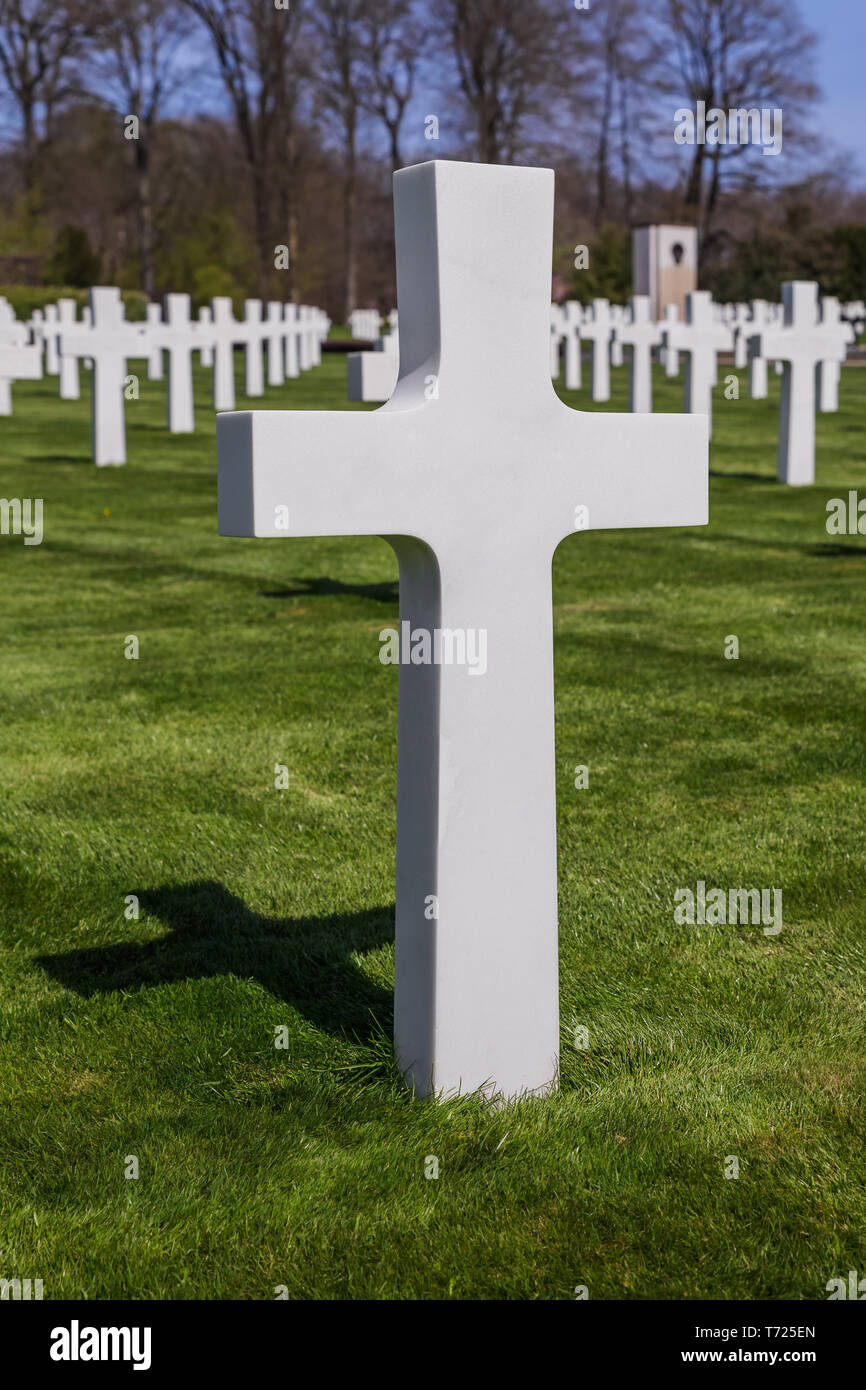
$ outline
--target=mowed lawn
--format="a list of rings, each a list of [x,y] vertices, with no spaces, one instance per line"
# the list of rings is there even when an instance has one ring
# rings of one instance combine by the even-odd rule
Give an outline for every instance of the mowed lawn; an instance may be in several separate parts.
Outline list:
[[[280,1285],[294,1298],[571,1298],[580,1284],[595,1298],[825,1299],[828,1279],[866,1268],[864,1165],[866,815],[866,537],[827,535],[825,501],[866,485],[866,370],[844,370],[839,415],[818,417],[818,486],[797,491],[775,483],[777,376],[768,403],[716,396],[709,528],[574,535],[554,556],[562,1046],[561,1092],[500,1110],[471,1097],[440,1104],[412,1100],[396,1075],[391,1052],[397,669],[379,664],[379,631],[398,620],[396,561],[383,540],[234,541],[217,536],[215,434],[208,373],[197,373],[198,433],[179,439],[165,433],[163,385],[145,380],[140,401],[127,404],[129,466],[98,470],[89,463],[88,402],[60,403],[55,380],[14,386],[15,417],[0,421],[0,494],[45,499],[44,545],[0,536],[2,707],[0,1070],[0,1277],[43,1278],[46,1297],[271,1299]],[[674,892],[704,879],[709,887],[782,889],[784,930],[769,937],[757,926],[682,926],[674,922]],[[346,409],[344,358],[333,357],[257,406]],[[656,408],[679,410],[682,385],[656,376]],[[627,369],[615,371],[613,408],[625,409]],[[289,768],[289,790],[275,790],[275,763]],[[576,765],[589,766],[589,789],[574,789]],[[139,660],[124,659],[127,636],[139,637]],[[739,637],[739,660],[724,659],[728,636]]]

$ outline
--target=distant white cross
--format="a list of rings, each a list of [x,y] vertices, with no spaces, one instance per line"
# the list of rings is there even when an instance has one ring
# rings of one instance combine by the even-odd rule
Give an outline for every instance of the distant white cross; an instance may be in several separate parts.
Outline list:
[[[610,343],[610,364],[614,367],[621,367],[624,361],[623,344],[619,332],[626,320],[625,306],[615,304],[610,306],[610,311],[613,327]]]
[[[232,301],[230,297],[217,296],[212,299],[212,329],[214,345],[214,374],[213,378],[214,408],[218,411],[234,411],[235,403],[234,347],[239,326],[234,318]]]
[[[265,325],[265,334],[267,369],[267,384],[272,387],[279,386],[284,382],[284,349],[285,327],[282,302],[270,301],[267,305]]]
[[[734,333],[734,366],[738,369],[746,368],[748,361],[748,341],[753,332],[753,328],[749,304],[739,303],[732,306],[732,315],[729,325]]]
[[[632,348],[629,393],[629,409],[635,413],[652,413],[652,348],[661,343],[661,330],[651,319],[651,300],[649,296],[637,295],[631,297],[631,318],[618,327],[617,332],[620,342]]]
[[[298,342],[299,337],[298,316],[298,306],[292,303],[286,303],[284,307],[285,345],[285,378],[292,379],[297,378],[300,372]]]
[[[205,368],[212,368],[214,364],[213,326],[213,310],[208,306],[202,306],[198,312],[198,321],[202,331],[202,342],[199,351],[199,358],[201,366]]]
[[[298,309],[298,341],[299,367],[302,372],[310,369],[313,364],[310,337],[312,311],[310,306],[300,305]],[[378,329],[373,336],[378,337]],[[375,318],[378,322],[378,314]]]
[[[772,308],[766,300],[753,300],[752,305],[751,333],[748,340],[749,394],[752,399],[765,399],[768,394],[768,379],[767,360],[751,351],[751,346],[755,341],[755,335],[761,333],[773,323]]]
[[[835,360],[841,363],[845,359],[848,341],[847,325],[819,321],[818,288],[816,282],[784,282],[782,288],[783,324],[764,329],[753,337],[751,350],[759,356],[777,358],[785,363],[781,387],[778,456],[778,476],[780,481],[793,485],[809,485],[815,480],[815,385],[817,364]]]
[[[58,376],[60,369],[58,342],[58,306],[53,304],[45,306],[44,331],[45,359],[44,366],[45,374],[51,376]]]
[[[74,356],[61,354],[59,366],[60,376],[59,390],[60,398],[66,400],[76,400],[80,398],[80,380],[78,358]],[[58,345],[63,334],[73,329],[77,322],[77,303],[73,298],[65,297],[58,300]]]
[[[610,398],[610,366],[609,347],[613,326],[610,303],[605,299],[594,299],[591,306],[586,312],[581,327],[581,337],[592,344],[591,399],[595,402],[607,402]]]
[[[32,380],[41,379],[43,375],[42,348],[39,344],[29,345],[25,343],[17,344],[0,342],[0,416],[8,416],[12,414],[11,384],[17,380]]]
[[[560,347],[565,334],[565,315],[564,310],[560,305],[553,303],[551,307],[550,366],[552,379],[557,380],[560,374]]]
[[[661,355],[666,377],[676,377],[679,372],[679,354],[674,347],[663,347]],[[671,326],[679,323],[679,313],[677,305],[669,304],[665,306],[664,320],[660,325],[664,341],[664,331]]]
[[[169,370],[167,400],[167,422],[170,433],[191,433],[195,429],[192,356],[207,329],[191,321],[190,297],[187,293],[167,294],[165,301],[165,320],[158,332],[160,351],[167,350],[169,355]]]
[[[146,355],[149,346],[147,325],[126,323],[119,289],[112,287],[95,287],[90,291],[91,325],[83,323],[66,328],[61,332],[60,349],[62,355],[93,360],[91,399],[92,449],[94,462],[99,466],[124,464],[126,460],[124,405],[124,382],[128,359]]]
[[[558,400],[550,379],[550,291],[554,182],[551,170],[438,161],[398,171],[394,177],[400,341],[400,380],[389,403],[375,412],[263,411],[222,416],[218,421],[220,531],[223,535],[273,537],[300,537],[385,535],[399,558],[402,649],[399,671],[395,1030],[398,1062],[421,1094],[483,1089],[507,1096],[548,1091],[556,1082],[559,1052],[555,776],[551,560],[558,543],[576,529],[702,525],[707,521],[707,432],[702,417],[577,413]]]
[[[157,302],[149,302],[146,307],[147,341],[149,346],[148,355],[148,367],[147,372],[149,380],[163,380],[163,359],[160,335],[159,331],[163,321],[161,305]]]
[[[581,341],[581,327],[583,319],[583,305],[577,301],[567,301],[563,306],[565,321],[565,387],[570,390],[579,390],[582,384]]]
[[[733,331],[716,317],[710,293],[705,291],[696,291],[686,295],[686,323],[671,323],[664,328],[663,341],[666,349],[673,349],[688,354],[684,377],[684,407],[687,412],[707,415],[710,432],[712,432],[712,389],[717,381],[717,353],[733,350]]]
[[[841,361],[837,357],[819,362],[817,372],[818,409],[823,413],[836,413],[838,409],[838,392],[841,374]],[[838,327],[848,344],[856,342],[856,333],[852,324],[843,321],[839,301],[836,297],[827,296],[820,299],[820,323],[828,327]]]

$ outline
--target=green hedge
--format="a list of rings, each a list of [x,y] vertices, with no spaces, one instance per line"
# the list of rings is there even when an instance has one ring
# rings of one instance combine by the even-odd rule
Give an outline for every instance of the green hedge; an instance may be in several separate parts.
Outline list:
[[[56,303],[60,297],[75,299],[80,309],[88,303],[88,290],[59,286],[0,286],[0,296],[5,297],[12,306],[18,319],[28,319],[35,309],[43,309],[46,305]],[[143,321],[146,317],[147,296],[142,292],[134,290],[123,290],[122,297],[126,312],[126,318],[130,321]]]

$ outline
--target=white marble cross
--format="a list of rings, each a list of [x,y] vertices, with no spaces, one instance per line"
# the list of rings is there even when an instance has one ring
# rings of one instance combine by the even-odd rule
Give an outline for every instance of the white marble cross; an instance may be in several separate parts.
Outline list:
[[[163,322],[162,307],[158,302],[149,302],[146,307],[146,314],[148,353],[148,380],[163,380],[163,357],[160,330]]]
[[[751,333],[748,339],[749,396],[753,399],[765,399],[768,394],[768,379],[767,360],[753,352],[751,348],[755,341],[755,335],[761,333],[773,323],[773,307],[766,300],[753,300],[752,304]]]
[[[626,311],[623,305],[614,304],[610,306],[610,313],[613,326],[610,343],[610,364],[614,367],[621,367],[624,361],[623,344],[618,332],[626,321]]]
[[[12,414],[11,384],[18,380],[39,380],[43,375],[42,349],[40,344],[29,345],[24,342],[20,343],[0,341],[0,416],[8,416]]]
[[[298,306],[292,303],[288,303],[284,305],[285,353],[285,375],[287,379],[293,379],[298,377],[300,372],[298,343],[299,335]]]
[[[564,308],[552,302],[550,312],[551,329],[550,334],[550,358],[551,378],[555,380],[559,378],[560,372],[560,347],[566,332]]]
[[[213,310],[208,306],[202,306],[198,312],[198,321],[202,331],[202,343],[198,353],[201,366],[205,368],[212,368],[214,363],[213,316]]]
[[[841,359],[828,359],[818,362],[817,376],[818,410],[823,413],[836,413],[838,409],[838,392],[841,374]],[[841,307],[837,298],[828,296],[820,299],[820,321],[822,325],[838,327],[848,344],[855,343],[857,335],[853,325],[843,320],[841,314]]]
[[[232,301],[230,297],[219,296],[212,299],[212,328],[214,347],[213,404],[216,411],[232,411],[235,407],[234,347],[239,326],[234,318]]]
[[[285,323],[282,303],[278,301],[269,301],[267,305],[266,318],[264,326],[265,332],[267,370],[267,384],[271,387],[281,386],[284,380],[284,353]]]
[[[759,356],[777,358],[785,364],[781,387],[778,456],[778,476],[780,481],[793,485],[810,485],[815,480],[815,397],[816,369],[819,363],[835,360],[841,363],[846,357],[848,338],[847,325],[819,322],[818,287],[815,282],[784,282],[782,289],[784,319],[782,325],[765,328],[751,339],[751,350]]]
[[[712,433],[712,389],[717,381],[717,353],[733,350],[733,334],[731,329],[717,318],[709,291],[695,291],[686,295],[686,323],[671,323],[664,328],[663,339],[666,350],[673,348],[688,355],[684,376],[684,409],[689,413],[706,414]]]
[[[583,319],[583,305],[577,301],[567,301],[563,306],[565,321],[565,370],[564,383],[567,390],[580,390],[582,383],[581,340],[581,327]]]
[[[297,537],[385,535],[399,559],[401,634],[398,739],[395,1036],[399,1064],[421,1095],[481,1089],[508,1097],[547,1091],[556,1084],[559,1051],[556,833],[551,560],[558,543],[576,529],[704,525],[707,519],[707,431],[701,417],[573,412],[556,397],[550,378],[550,293],[554,182],[551,170],[439,161],[400,170],[394,177],[400,340],[400,379],[390,403],[375,412],[261,411],[219,417],[219,529],[223,535],[273,537]],[[375,648],[370,654],[370,680],[378,667]]]
[[[629,387],[629,409],[636,413],[652,413],[652,348],[661,344],[661,328],[651,320],[651,298],[647,295],[631,296],[631,318],[618,327],[617,332],[620,342],[632,348]]]
[[[45,360],[44,364],[45,374],[51,376],[59,376],[60,368],[58,341],[58,323],[59,317],[57,305],[52,304],[45,307],[43,332],[45,351]]]
[[[739,303],[732,306],[732,312],[729,322],[734,334],[734,368],[741,369],[746,368],[748,361],[748,341],[754,332],[749,304]]]
[[[239,325],[237,341],[243,343],[245,351],[245,396],[250,397],[258,397],[264,395],[263,357],[263,344],[266,332],[262,317],[262,301],[257,299],[246,299],[243,323]]]
[[[60,398],[66,400],[76,400],[80,398],[80,377],[77,357],[60,353],[59,366],[60,379],[59,386]],[[77,303],[73,298],[65,297],[58,300],[58,345],[63,334],[74,328],[77,322]]]
[[[11,306],[5,298],[0,298],[0,352],[4,349],[13,350],[15,355],[8,355],[4,358],[9,376],[0,371],[0,416],[12,415],[12,404],[11,383],[20,376],[29,379],[40,379],[42,375],[42,348],[40,343],[28,346],[29,333],[27,324],[17,319]]]
[[[301,372],[309,370],[313,364],[311,340],[311,307],[302,304],[298,309],[297,329],[298,337],[298,351],[299,367]],[[378,331],[373,336],[378,338]]]
[[[679,372],[679,354],[675,347],[662,347],[661,355],[666,377],[676,377]],[[662,341],[665,341],[664,332],[667,328],[679,323],[679,313],[677,305],[669,304],[665,306],[664,319],[659,325],[662,330]]]
[[[581,337],[592,344],[591,399],[595,402],[607,402],[610,398],[610,364],[609,347],[613,326],[610,303],[605,299],[594,299],[591,306],[585,313],[581,326]]]
[[[146,355],[148,348],[148,330],[146,325],[126,323],[119,289],[112,287],[94,287],[90,292],[91,324],[70,325],[61,332],[60,349],[62,355],[93,360],[91,399],[92,449],[94,462],[99,466],[124,464],[126,460],[124,405],[124,382],[127,359]]]
[[[165,320],[157,332],[160,351],[167,350],[169,354],[169,370],[167,400],[167,422],[170,433],[192,433],[195,429],[192,357],[207,329],[191,320],[190,296],[184,292],[165,296]]]

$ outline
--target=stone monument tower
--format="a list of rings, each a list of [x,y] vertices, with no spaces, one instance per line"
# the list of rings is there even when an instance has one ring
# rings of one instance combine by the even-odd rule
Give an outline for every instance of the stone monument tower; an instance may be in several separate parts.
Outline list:
[[[676,305],[681,320],[685,318],[685,295],[697,289],[698,255],[698,236],[696,227],[685,225],[644,225],[632,229],[632,277],[634,294],[649,295],[651,302],[651,318],[657,322],[662,318],[667,305]]]

